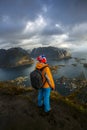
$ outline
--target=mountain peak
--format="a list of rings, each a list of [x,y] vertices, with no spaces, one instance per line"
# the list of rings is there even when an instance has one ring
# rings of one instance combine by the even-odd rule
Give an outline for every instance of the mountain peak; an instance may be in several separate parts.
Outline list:
[[[36,57],[39,55],[43,54],[49,59],[58,59],[71,58],[71,55],[67,50],[63,49],[50,46],[48,47],[44,47],[34,48],[31,53],[31,56],[35,58]]]
[[[0,67],[17,67],[18,66],[31,64],[33,60],[31,58],[29,54],[26,50],[23,49],[18,47],[19,48],[11,48],[7,50],[1,49],[0,50]]]

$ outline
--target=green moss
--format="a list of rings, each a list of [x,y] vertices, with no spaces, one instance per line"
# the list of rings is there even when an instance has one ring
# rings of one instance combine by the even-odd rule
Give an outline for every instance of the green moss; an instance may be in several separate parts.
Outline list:
[[[71,108],[76,109],[81,112],[87,113],[87,104],[82,104],[77,101],[76,100],[75,98],[77,93],[79,92],[77,91],[78,92],[74,93],[71,95],[66,97],[62,96],[57,92],[52,92],[51,95],[51,99],[56,101],[60,101],[69,106],[69,107],[73,107]]]
[[[51,94],[51,99],[53,100],[57,100],[63,97],[56,91],[52,91]]]
[[[17,95],[27,92],[33,91],[34,90],[30,87],[16,86],[15,87],[15,83],[7,82],[1,82],[0,85],[0,91],[2,94],[13,95]]]
[[[62,101],[69,106],[78,110],[81,112],[87,113],[87,107],[84,103],[84,106],[83,104],[79,104],[79,103],[73,100],[70,100],[70,99],[66,97],[67,98],[61,98],[61,102]]]

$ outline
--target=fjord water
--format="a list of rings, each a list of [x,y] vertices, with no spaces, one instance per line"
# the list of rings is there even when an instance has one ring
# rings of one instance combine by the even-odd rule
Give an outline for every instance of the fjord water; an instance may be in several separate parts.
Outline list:
[[[57,72],[53,74],[54,78],[55,79],[60,78],[58,77],[64,76],[68,78],[74,78],[79,76],[83,73],[86,79],[87,79],[87,68],[83,67],[83,63],[87,63],[87,52],[76,52],[72,53],[72,58],[70,59],[62,60],[58,61],[52,60],[48,60],[48,64],[53,65],[63,65],[65,66],[58,67],[58,68]],[[27,84],[28,83],[30,85],[29,79],[29,75],[31,71],[35,68],[35,66],[36,60],[35,63],[32,65],[22,67],[10,68],[0,68],[0,81],[3,81],[10,80],[14,79],[18,77],[23,77],[27,76],[28,78]],[[76,58],[80,59],[79,63],[78,61],[77,63]],[[76,66],[75,66],[71,64],[76,64]]]
[[[75,52],[73,53],[72,51],[72,58],[67,60],[68,59],[64,60],[58,61],[51,62],[53,61],[49,62],[53,65],[64,65],[64,66],[59,68],[57,72],[59,72],[54,75],[55,78],[63,76],[70,78],[73,78],[82,77],[82,76],[86,78],[87,80],[87,68],[83,66],[85,65],[82,64],[87,63],[87,52],[86,52],[80,51],[82,52]]]
[[[53,65],[64,65],[63,67],[59,67],[57,73],[53,74],[55,75],[53,76],[57,78],[58,77],[64,76],[72,78],[77,77],[83,72],[86,78],[87,78],[87,68],[84,68],[82,63],[87,63],[87,52],[74,52],[76,53],[72,53],[72,57],[74,58],[63,60],[58,61],[56,60],[48,60],[48,64]],[[29,73],[34,69],[35,65],[35,64],[31,65],[30,65],[26,67],[24,65],[24,67],[8,68],[0,68],[0,81],[2,81],[14,79],[21,76],[29,76]],[[80,62],[80,63],[75,60],[75,58],[82,59]],[[76,66],[71,65],[73,64],[76,64]],[[35,62],[36,64],[36,61]]]

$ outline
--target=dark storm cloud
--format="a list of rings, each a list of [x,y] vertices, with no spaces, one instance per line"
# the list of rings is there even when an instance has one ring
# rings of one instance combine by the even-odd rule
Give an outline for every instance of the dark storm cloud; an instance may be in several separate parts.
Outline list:
[[[22,24],[15,23],[17,24],[12,23],[6,24],[7,23],[3,23],[1,24],[0,25],[0,37],[1,37],[5,38],[9,36],[16,35],[22,31],[24,27],[24,25]]]
[[[28,19],[28,18],[32,20],[36,18],[34,17],[37,17],[37,14],[40,12],[41,8],[42,5],[40,4],[39,0],[0,0],[0,15],[8,15],[6,16],[10,15],[15,21],[20,20],[26,18],[24,19]]]
[[[52,21],[55,22],[60,21],[64,24],[73,24],[83,22],[85,20],[87,20],[86,14],[87,12],[87,0],[51,0],[51,2],[49,1],[50,8],[49,8],[47,16],[51,18],[50,19],[54,20]]]
[[[43,45],[47,45],[53,42],[70,42],[74,44],[78,44],[74,41],[86,40],[87,30],[87,4],[87,0],[0,0],[0,49],[1,47],[20,46],[26,46],[26,47],[30,46],[31,43],[36,46]],[[28,42],[29,40],[29,44],[28,46]],[[7,45],[6,43],[7,41]]]
[[[64,29],[63,31],[62,26],[61,28],[56,26],[55,24],[55,26],[51,25],[49,27],[49,25],[45,27],[42,32],[41,35],[49,36],[56,35],[60,35],[64,33]]]

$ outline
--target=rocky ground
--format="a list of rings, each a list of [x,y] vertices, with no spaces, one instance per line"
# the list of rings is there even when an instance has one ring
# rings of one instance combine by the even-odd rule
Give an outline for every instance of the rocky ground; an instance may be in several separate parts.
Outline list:
[[[86,130],[87,128],[87,104],[84,105],[76,104],[77,103],[71,100],[73,96],[71,97],[64,97],[59,94],[56,91],[51,93],[51,103],[52,111],[48,114],[44,113],[44,112],[43,108],[38,108],[37,105],[37,91],[31,88],[17,87],[14,86],[13,83],[8,82],[2,83],[1,81],[0,86],[0,130],[54,130],[52,129],[59,130],[76,130],[74,129],[81,130]]]

